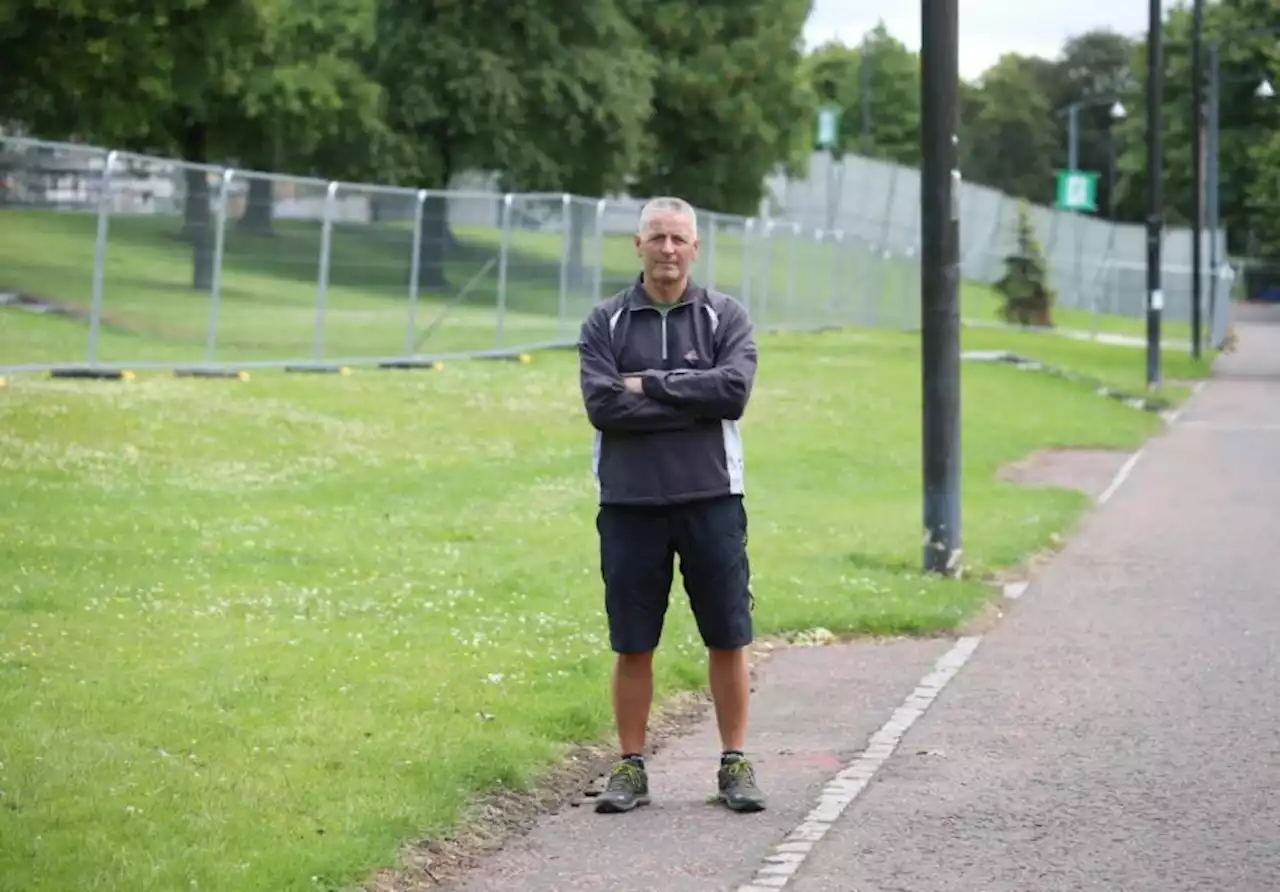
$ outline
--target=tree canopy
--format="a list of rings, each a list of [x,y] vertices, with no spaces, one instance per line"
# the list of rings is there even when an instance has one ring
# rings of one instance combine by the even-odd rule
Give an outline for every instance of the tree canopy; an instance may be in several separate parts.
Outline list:
[[[755,213],[769,174],[802,168],[812,151],[818,107],[834,104],[842,116],[836,155],[861,153],[911,166],[919,163],[920,69],[918,55],[881,23],[849,44],[829,43],[806,51],[801,38],[812,0],[453,0],[164,0],[145,7],[123,0],[13,0],[0,8],[0,120],[51,139],[73,139],[205,162],[438,189],[467,172],[495,172],[506,189],[584,194],[672,192],[718,212]],[[1106,30],[1072,36],[1053,59],[1010,53],[961,89],[961,165],[965,178],[1037,203],[1051,200],[1055,171],[1067,165],[1067,105],[1079,103],[1078,166],[1100,174],[1100,214],[1138,222],[1146,216],[1145,41]],[[1206,41],[1221,45],[1221,208],[1234,243],[1280,258],[1280,185],[1272,172],[1280,161],[1280,104],[1253,95],[1259,79],[1280,74],[1280,8],[1268,0],[1219,0],[1206,8]],[[1180,2],[1165,14],[1164,188],[1169,222],[1186,223],[1191,211],[1190,11]],[[205,177],[189,177],[186,233],[200,253],[208,203]],[[268,233],[270,204],[251,195],[245,221]],[[1108,111],[1117,99],[1128,113],[1118,121]]]

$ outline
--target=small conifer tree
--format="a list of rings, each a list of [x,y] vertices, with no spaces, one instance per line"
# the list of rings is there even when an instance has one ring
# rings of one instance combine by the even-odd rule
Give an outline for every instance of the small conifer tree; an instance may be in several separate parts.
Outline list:
[[[1008,323],[1026,326],[1052,326],[1052,306],[1057,294],[1049,287],[1045,258],[1034,232],[1034,227],[1026,203],[1019,206],[1016,224],[1016,246],[1014,252],[1004,258],[1005,274],[994,286],[1004,299],[1000,315]]]

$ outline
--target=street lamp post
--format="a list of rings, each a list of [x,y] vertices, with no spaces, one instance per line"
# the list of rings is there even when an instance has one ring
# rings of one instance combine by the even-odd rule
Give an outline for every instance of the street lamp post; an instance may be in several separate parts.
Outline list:
[[[1071,103],[1059,110],[1058,117],[1066,115],[1068,120],[1068,169],[1072,171],[1078,170],[1079,158],[1079,112],[1083,109],[1110,104],[1110,117],[1113,122],[1124,119],[1127,115],[1127,111],[1122,103],[1113,96],[1100,96],[1081,99]],[[1108,203],[1111,204],[1111,195],[1114,188],[1115,170],[1114,143],[1113,145],[1108,187]]]
[[[1204,172],[1203,168],[1204,118],[1202,63],[1203,0],[1194,0],[1192,42],[1192,166],[1195,186],[1192,191],[1192,290],[1191,313],[1191,354],[1193,359],[1198,360],[1201,354],[1202,328],[1201,308],[1202,298],[1201,280],[1202,250],[1201,236],[1203,220],[1203,194]]]
[[[1123,119],[1127,113],[1122,103],[1112,96],[1095,96],[1076,100],[1058,111],[1058,116],[1066,115],[1068,120],[1068,169],[1073,175],[1079,172],[1079,113],[1081,109],[1110,104],[1110,116],[1113,122]],[[1083,219],[1077,219],[1074,242],[1074,287],[1077,304],[1082,304],[1085,292],[1083,265]],[[1108,204],[1109,210],[1114,208],[1115,159],[1114,131],[1109,131],[1110,168],[1108,172]],[[1095,323],[1097,318],[1096,294],[1092,301]],[[1067,208],[1079,214],[1083,212],[1077,208]],[[1095,200],[1093,210],[1098,210]]]
[[[923,496],[925,537],[923,561],[925,571],[950,576],[961,573],[960,368],[958,154],[958,0],[921,0],[921,305]]]
[[[1205,202],[1211,239],[1209,247],[1209,301],[1208,305],[1209,329],[1211,333],[1216,317],[1221,258],[1220,253],[1220,113],[1222,80],[1221,73],[1221,38],[1208,43],[1209,86],[1208,91],[1208,120],[1206,150]],[[1255,98],[1269,100],[1275,98],[1276,92],[1269,76],[1262,76],[1254,91]],[[1247,32],[1239,37],[1276,34],[1280,32],[1280,26]],[[1200,296],[1197,291],[1193,298],[1198,301]]]
[[[1163,93],[1163,20],[1161,0],[1149,0],[1149,27],[1147,47],[1147,123],[1148,193],[1147,240],[1147,383],[1148,389],[1158,389],[1161,383],[1160,344],[1163,298],[1161,279],[1161,245],[1163,222],[1163,193],[1161,125]]]

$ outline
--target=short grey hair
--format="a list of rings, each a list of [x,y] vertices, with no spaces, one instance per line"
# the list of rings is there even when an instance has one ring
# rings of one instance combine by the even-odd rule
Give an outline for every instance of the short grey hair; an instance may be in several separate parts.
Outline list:
[[[698,226],[696,210],[686,201],[677,197],[664,196],[651,199],[642,206],[638,223],[638,230],[642,232],[652,216],[656,213],[675,213],[688,219],[692,226],[694,237],[697,237]]]

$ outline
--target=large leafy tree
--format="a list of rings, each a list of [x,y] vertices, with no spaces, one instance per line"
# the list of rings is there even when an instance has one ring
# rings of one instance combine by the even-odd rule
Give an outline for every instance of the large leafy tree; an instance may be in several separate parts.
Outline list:
[[[1274,282],[1280,259],[1280,136],[1280,99],[1259,99],[1254,91],[1264,77],[1280,88],[1280,6],[1259,0],[1225,0],[1214,11],[1212,37],[1221,39],[1221,211],[1235,251],[1251,254],[1262,263],[1266,275]]]
[[[1104,209],[1112,206],[1109,184],[1114,141],[1109,107],[1116,97],[1126,104],[1133,44],[1128,38],[1107,30],[1094,30],[1069,39],[1055,60],[1012,53],[1003,57],[972,84],[962,86],[962,166],[968,179],[998,188],[1024,199],[1046,204],[1052,200],[1055,170],[1067,167],[1069,135],[1067,108],[1073,102],[1086,102],[1078,111],[1078,167],[1101,174],[1100,200]]]
[[[962,170],[965,178],[1035,202],[1045,203],[1051,200],[1053,191],[1053,159],[1058,153],[1057,134],[1048,122],[1052,121],[1051,101],[1037,82],[1034,60],[1013,53],[1003,57],[984,74],[964,105],[960,138]]]
[[[883,24],[879,24],[864,39],[859,48],[870,68],[871,114],[871,143],[873,156],[906,165],[918,165],[920,161],[920,123],[921,73],[919,56],[890,34]]]
[[[530,0],[379,0],[375,71],[385,90],[384,118],[396,136],[394,163],[399,181],[433,189],[445,189],[457,174],[476,169],[503,171],[512,185],[593,193],[621,185],[626,171],[638,162],[649,98],[649,65],[636,33],[613,0],[549,3]],[[420,255],[420,280],[425,287],[443,287],[445,248],[453,243],[442,198],[430,201],[425,212]]]
[[[765,176],[792,158],[797,143],[796,128],[811,128],[811,104],[801,69],[801,36],[812,0],[707,0],[693,5],[685,0],[652,0],[633,5],[633,18],[657,64],[650,126],[655,145],[639,167],[631,190],[636,194],[675,193],[702,207],[742,214],[755,214],[763,193]]]
[[[881,22],[854,47],[832,42],[819,47],[805,59],[804,70],[817,104],[833,104],[841,111],[841,125],[835,150],[838,157],[846,153],[862,154],[907,165],[919,164],[920,92],[920,64],[918,56],[890,34]],[[869,128],[864,127],[864,97],[868,108]]]
[[[215,0],[169,0],[142,9],[124,0],[61,2],[57,0],[20,0],[0,22],[0,56],[18,61],[10,76],[14,91],[5,112],[37,133],[62,137],[74,135],[91,141],[176,154],[194,163],[208,163],[215,133],[243,90],[262,31],[261,10],[255,4]],[[184,232],[193,242],[193,285],[206,288],[213,273],[207,178],[197,169],[186,171],[186,215]]]
[[[372,0],[162,0],[145,8],[125,0],[19,0],[0,11],[0,57],[5,58],[0,116],[19,121],[36,133],[57,138],[73,137],[134,150],[176,155],[195,164],[214,163],[233,155],[248,163],[278,162],[283,166],[307,166],[309,154],[355,139],[355,131],[376,122],[378,88],[362,72],[358,56],[372,36]],[[186,170],[184,235],[193,245],[193,286],[207,288],[213,271],[208,177],[198,168]]]
[[[387,138],[380,115],[381,89],[367,71],[374,35],[374,0],[258,0],[262,16],[261,37],[235,108],[237,120],[217,134],[220,147],[247,168],[353,179],[378,173],[378,155]],[[271,180],[252,178],[241,228],[258,233],[271,232],[273,203]]]
[[[1205,6],[1205,42],[1220,44],[1221,85],[1219,89],[1221,213],[1234,249],[1245,249],[1249,232],[1259,221],[1259,205],[1250,199],[1274,172],[1259,164],[1258,150],[1280,126],[1280,110],[1273,101],[1260,100],[1253,94],[1261,79],[1275,71],[1273,55],[1277,34],[1251,33],[1280,25],[1280,12],[1271,3],[1227,0]],[[1194,121],[1191,111],[1191,13],[1181,5],[1170,10],[1164,25],[1165,57],[1162,118],[1163,180],[1166,221],[1176,226],[1190,223],[1194,183],[1190,152]],[[1122,212],[1127,219],[1142,220],[1146,214],[1148,157],[1146,142],[1146,41],[1135,47],[1132,69],[1137,75],[1128,119],[1118,128],[1123,192],[1120,198]]]
[[[595,196],[625,191],[630,174],[637,169],[653,142],[648,130],[656,62],[623,7],[615,0],[599,0],[571,5],[572,12],[539,19],[539,27],[526,29],[525,51],[529,56],[518,115],[509,124],[522,135],[521,151],[508,153],[502,178],[508,189],[535,192],[562,192],[580,196]],[[568,277],[576,283],[586,279],[583,258],[584,238],[594,221],[594,206],[581,199],[570,203]]]

